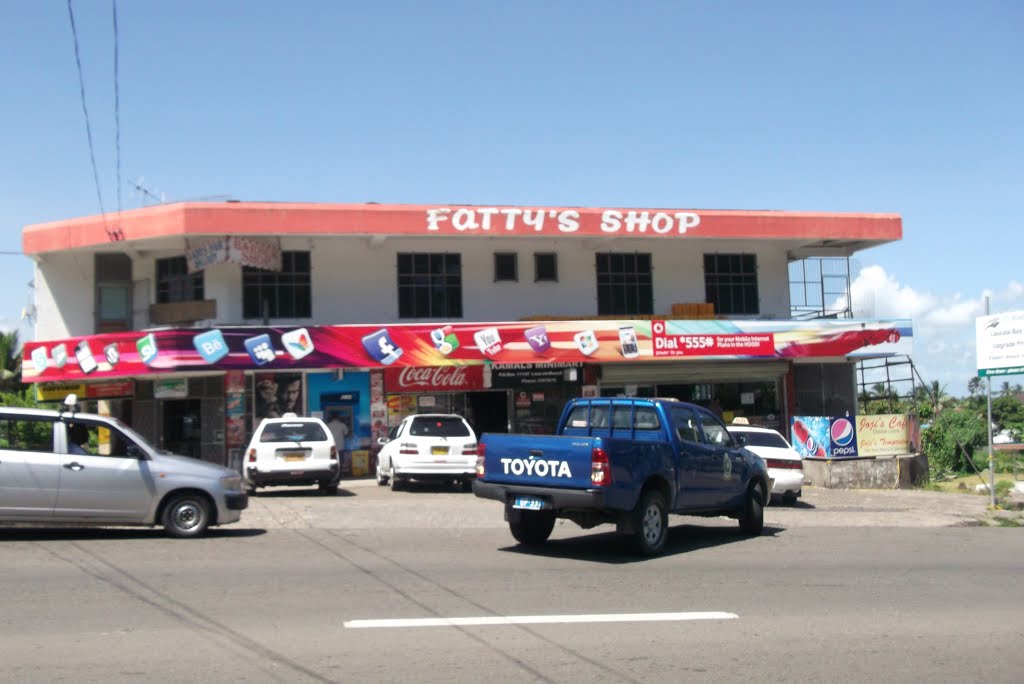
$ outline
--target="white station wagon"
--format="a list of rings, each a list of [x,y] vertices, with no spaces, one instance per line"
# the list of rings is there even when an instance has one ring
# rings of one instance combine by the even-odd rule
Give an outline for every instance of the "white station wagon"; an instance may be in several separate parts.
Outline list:
[[[76,412],[77,397],[69,395],[62,411],[0,406],[0,522],[19,523],[163,526],[169,535],[184,538],[201,536],[209,526],[237,522],[248,503],[238,472],[212,463],[159,451],[122,421],[108,416]]]
[[[392,429],[387,438],[379,438],[382,447],[378,455],[376,479],[379,486],[390,483],[392,490],[399,490],[409,480],[460,483],[464,491],[470,491],[475,478],[477,453],[477,436],[463,417],[456,414],[418,414],[408,416]]]

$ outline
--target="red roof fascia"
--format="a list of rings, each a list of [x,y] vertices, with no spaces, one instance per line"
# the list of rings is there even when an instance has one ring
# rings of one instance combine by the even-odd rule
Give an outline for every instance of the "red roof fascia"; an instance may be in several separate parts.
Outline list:
[[[829,213],[774,211],[442,205],[418,205],[220,202],[216,203],[177,203],[27,226],[23,232],[23,250],[28,254],[98,246],[121,240],[132,241],[175,236],[190,237],[221,235],[446,235],[530,236],[679,237],[743,239],[787,239],[896,241],[902,238],[902,220],[898,214]],[[642,231],[628,229],[626,219],[630,213],[658,221],[659,231],[649,225]],[[543,214],[544,226],[538,230],[536,222],[527,225],[521,212],[532,212],[534,220]],[[432,224],[430,215],[441,216]],[[484,220],[490,220],[490,227],[483,228]]]

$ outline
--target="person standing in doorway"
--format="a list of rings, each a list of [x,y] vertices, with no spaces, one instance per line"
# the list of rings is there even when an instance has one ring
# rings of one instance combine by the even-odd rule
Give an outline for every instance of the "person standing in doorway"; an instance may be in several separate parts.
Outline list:
[[[351,456],[351,452],[347,449],[346,444],[347,437],[350,433],[350,428],[338,412],[332,412],[328,421],[327,425],[334,439],[340,463],[341,471],[343,476],[351,475],[352,471]]]

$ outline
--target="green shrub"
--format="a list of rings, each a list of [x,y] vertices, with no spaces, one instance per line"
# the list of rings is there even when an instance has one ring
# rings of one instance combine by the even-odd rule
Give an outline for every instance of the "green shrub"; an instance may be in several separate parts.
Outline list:
[[[955,472],[973,472],[966,458],[973,458],[975,448],[987,445],[988,437],[984,421],[980,415],[973,411],[959,410],[945,410],[938,414],[928,429],[922,433],[922,450],[927,454],[931,466],[938,470],[949,470]]]

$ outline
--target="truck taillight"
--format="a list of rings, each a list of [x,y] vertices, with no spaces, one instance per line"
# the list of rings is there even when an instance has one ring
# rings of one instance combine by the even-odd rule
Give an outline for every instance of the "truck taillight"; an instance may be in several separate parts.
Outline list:
[[[336,446],[332,446],[330,450],[330,460],[337,460],[338,453],[337,448]]]
[[[254,448],[248,451],[248,459],[247,459],[249,463],[255,463],[257,459],[256,449]]]
[[[478,443],[476,449],[477,458],[476,459],[475,473],[477,478],[481,478],[485,476],[485,445],[482,443]]]
[[[612,473],[607,453],[602,448],[592,448],[592,469],[591,476],[592,484],[596,486],[609,486],[612,482]]]

